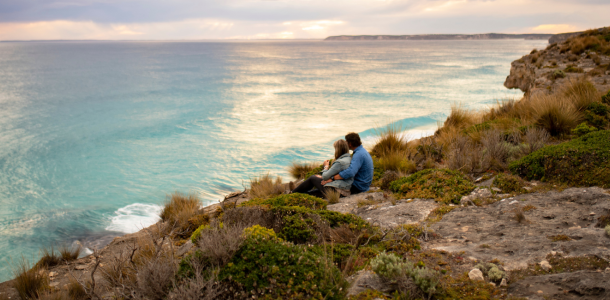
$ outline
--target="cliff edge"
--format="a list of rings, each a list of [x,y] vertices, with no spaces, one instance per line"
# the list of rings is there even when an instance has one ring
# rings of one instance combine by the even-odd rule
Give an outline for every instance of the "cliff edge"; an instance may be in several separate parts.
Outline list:
[[[610,87],[610,28],[607,27],[584,32],[568,38],[562,42],[550,44],[546,49],[539,51],[535,49],[529,54],[511,63],[510,74],[503,85],[510,89],[517,88],[530,95],[542,92],[550,93],[566,82],[576,77],[586,76],[600,91],[607,91]],[[570,34],[563,34],[564,38]]]

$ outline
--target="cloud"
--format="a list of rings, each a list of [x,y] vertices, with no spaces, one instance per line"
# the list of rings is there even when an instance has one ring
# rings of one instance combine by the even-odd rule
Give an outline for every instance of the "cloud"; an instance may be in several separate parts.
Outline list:
[[[533,32],[556,33],[560,33],[571,32],[582,30],[582,29],[577,27],[577,26],[569,24],[542,24],[544,25],[539,25],[530,29]]]
[[[306,1],[286,0],[267,1],[259,0],[32,0],[0,0],[0,40],[49,39],[216,39],[241,37],[246,38],[323,38],[329,35],[356,34],[399,34],[503,32],[508,33],[543,32],[553,33],[607,26],[607,13],[610,9],[610,0],[451,0],[310,0]]]

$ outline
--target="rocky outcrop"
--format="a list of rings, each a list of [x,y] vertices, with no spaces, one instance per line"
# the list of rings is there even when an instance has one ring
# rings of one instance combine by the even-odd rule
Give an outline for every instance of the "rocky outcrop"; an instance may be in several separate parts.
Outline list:
[[[571,33],[566,33],[556,34],[550,37],[549,42],[549,44],[557,43],[561,43],[572,37],[580,34],[584,32],[569,32]]]
[[[565,83],[578,77],[587,76],[590,81],[602,92],[607,92],[610,88],[610,56],[591,50],[587,50],[579,54],[569,50],[569,40],[565,40],[560,43],[554,43],[542,50],[534,50],[529,54],[511,63],[510,75],[506,79],[504,86],[510,89],[519,89],[526,93],[526,96],[533,95],[542,92],[551,93]],[[561,38],[556,38],[555,40],[567,39],[570,35],[566,35]]]

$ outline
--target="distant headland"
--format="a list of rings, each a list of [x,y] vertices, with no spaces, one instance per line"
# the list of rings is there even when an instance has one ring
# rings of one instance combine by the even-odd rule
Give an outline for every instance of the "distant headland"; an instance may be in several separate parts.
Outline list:
[[[542,40],[547,40],[553,36],[553,34],[509,34],[487,33],[485,34],[434,34],[412,35],[351,35],[329,36],[324,40],[337,41],[364,40],[475,40],[510,39]]]

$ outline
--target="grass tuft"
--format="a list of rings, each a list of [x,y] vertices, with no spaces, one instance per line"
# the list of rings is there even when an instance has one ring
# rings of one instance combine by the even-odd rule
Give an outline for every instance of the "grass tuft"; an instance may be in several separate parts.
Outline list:
[[[13,267],[12,271],[15,278],[12,286],[17,290],[19,297],[24,300],[29,299],[38,299],[48,287],[49,280],[46,274],[46,269],[39,267],[30,268],[30,264],[23,256]]]
[[[282,194],[285,189],[282,183],[282,179],[278,176],[274,180],[270,174],[266,174],[259,177],[250,180],[250,189],[249,193],[252,198],[260,198],[265,199]]]
[[[296,180],[305,179],[307,174],[313,171],[317,168],[318,168],[319,164],[314,162],[306,163],[302,163],[292,162],[288,169],[289,174]]]

